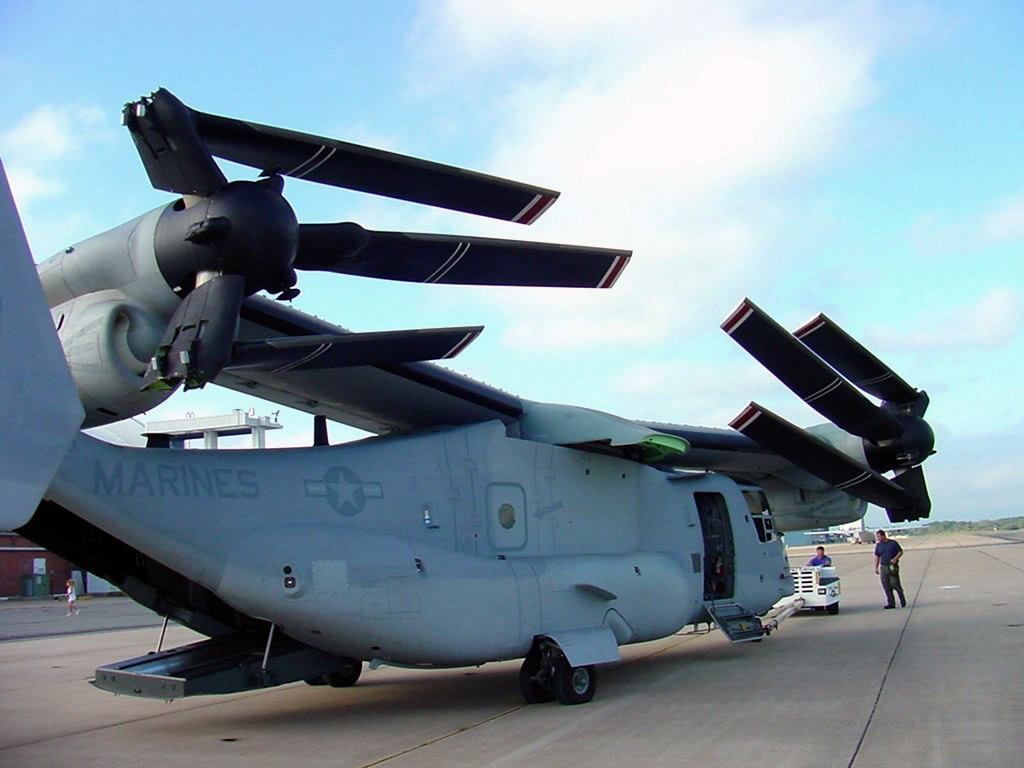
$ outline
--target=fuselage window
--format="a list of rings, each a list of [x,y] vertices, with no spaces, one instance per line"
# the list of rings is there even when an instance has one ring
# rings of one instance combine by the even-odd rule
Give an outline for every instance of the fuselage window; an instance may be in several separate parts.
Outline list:
[[[486,501],[488,512],[488,536],[492,547],[497,550],[522,550],[527,542],[527,514],[525,492],[520,485],[513,483],[490,483],[486,490]]]
[[[757,533],[760,542],[765,543],[772,541],[775,535],[773,523],[766,495],[762,490],[744,490],[743,495],[748,507],[749,515]]]
[[[516,519],[515,509],[511,504],[503,503],[498,510],[498,520],[501,527],[507,530],[511,529],[515,525]]]

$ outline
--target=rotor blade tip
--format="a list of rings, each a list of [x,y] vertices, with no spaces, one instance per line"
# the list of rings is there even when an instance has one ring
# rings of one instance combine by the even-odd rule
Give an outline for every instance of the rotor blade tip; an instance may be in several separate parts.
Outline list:
[[[624,255],[615,257],[604,276],[596,287],[604,289],[613,287],[631,259],[631,252]]]
[[[478,337],[484,328],[480,327],[476,329],[468,331],[465,336],[452,347],[441,359],[450,359],[456,357]]]
[[[793,332],[794,337],[801,339],[825,326],[827,322],[827,317],[822,313],[820,313]]]
[[[762,409],[758,404],[751,402],[748,406],[729,422],[729,426],[736,430],[741,432],[762,414]]]
[[[547,194],[539,193],[510,220],[513,222],[528,225],[533,223],[537,219],[558,199],[559,193],[553,193]]]
[[[752,303],[749,298],[745,298],[720,326],[725,332],[731,335],[755,310],[757,306]]]

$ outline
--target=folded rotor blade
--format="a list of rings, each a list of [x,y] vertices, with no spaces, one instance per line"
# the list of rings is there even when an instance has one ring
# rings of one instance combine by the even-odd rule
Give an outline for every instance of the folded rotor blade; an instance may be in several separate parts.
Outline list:
[[[895,403],[918,403],[923,395],[909,385],[871,352],[850,336],[833,321],[824,314],[819,315],[794,332],[795,336],[862,390],[880,399]],[[924,408],[916,415],[923,416]]]
[[[225,185],[227,181],[197,132],[192,111],[165,89],[160,89],[151,96],[126,105],[123,112],[123,123],[129,130],[154,188],[186,195],[210,196]]]
[[[905,470],[897,470],[894,478],[894,482],[909,492],[917,501],[913,506],[905,508],[891,508],[887,510],[891,521],[898,522],[928,518],[930,514],[931,506],[930,498],[924,478],[923,468],[919,465]]]
[[[384,196],[526,224],[530,224],[556,200],[559,192],[394,153],[327,138],[191,110],[201,137],[214,155],[262,170],[266,175],[279,174]]]
[[[293,266],[300,269],[313,269],[401,281],[455,284],[611,288],[631,258],[631,251],[462,236],[370,231],[353,223],[300,225],[299,249]]]
[[[904,432],[900,424],[891,413],[873,404],[798,340],[746,298],[721,326],[733,338],[789,388],[819,413],[846,431],[871,440],[878,440],[898,437]]]
[[[838,489],[858,498],[888,509],[910,509],[917,505],[918,499],[909,491],[878,473],[862,465],[824,441],[791,424],[753,402],[730,423],[731,427]]]
[[[187,295],[175,311],[143,379],[143,389],[169,389],[184,381],[185,389],[200,388],[217,376],[229,360],[238,328],[241,305],[245,297],[246,278],[241,275],[219,275],[198,286]]]
[[[451,328],[274,338],[235,344],[230,362],[225,366],[226,370],[257,370],[277,372],[324,369],[368,365],[381,365],[454,358],[479,335],[483,326]]]

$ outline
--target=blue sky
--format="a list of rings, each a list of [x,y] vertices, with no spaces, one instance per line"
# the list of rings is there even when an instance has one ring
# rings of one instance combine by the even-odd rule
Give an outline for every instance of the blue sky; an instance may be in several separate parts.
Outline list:
[[[722,426],[752,398],[802,425],[821,421],[717,329],[722,319],[746,294],[790,329],[823,310],[932,399],[930,414],[939,453],[926,464],[937,519],[968,519],[1019,515],[1017,468],[1022,460],[1022,256],[1024,252],[1024,45],[1024,7],[1018,2],[685,3],[642,0],[588,3],[586,14],[572,1],[521,2],[508,7],[464,0],[373,3],[91,3],[4,3],[0,8],[0,148],[36,259],[170,200],[151,188],[119,116],[122,104],[163,86],[197,109],[359,142],[558,189],[563,198],[530,229],[289,180],[286,192],[302,221],[358,221],[369,228],[450,232],[633,248],[633,262],[613,290],[596,292],[415,286],[335,276],[302,275],[297,307],[357,330],[483,324],[486,332],[452,367],[530,399],[586,405],[629,417]],[[254,407],[263,414],[278,408],[208,389],[175,397],[150,418]],[[310,417],[285,412],[276,445],[309,442]],[[227,167],[231,178],[253,178],[251,169]]]

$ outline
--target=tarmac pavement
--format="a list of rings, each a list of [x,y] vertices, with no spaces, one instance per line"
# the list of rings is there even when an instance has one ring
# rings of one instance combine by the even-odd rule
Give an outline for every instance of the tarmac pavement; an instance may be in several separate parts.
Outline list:
[[[17,639],[25,639],[158,626],[162,624],[162,618],[127,597],[82,596],[76,602],[80,614],[67,617],[67,602],[61,596],[50,598],[33,598],[11,599],[0,602],[0,642]]]
[[[65,619],[62,603],[39,604],[44,618],[21,602],[0,603],[0,638],[63,633],[0,642],[0,764],[6,768],[68,764],[80,768],[146,763],[163,766],[278,766],[286,762],[332,767],[529,766],[828,766],[865,768],[897,765],[1018,767],[1024,763],[1024,538],[996,533],[900,539],[906,551],[901,572],[909,603],[906,609],[886,610],[869,545],[829,545],[843,583],[839,616],[813,612],[794,615],[764,642],[733,645],[719,632],[680,635],[622,649],[623,661],[600,669],[597,696],[582,706],[522,705],[517,686],[518,661],[457,670],[417,671],[386,668],[365,672],[355,688],[337,689],[300,684],[222,697],[196,697],[170,703],[114,696],[89,686],[95,667],[154,649],[159,635],[159,618],[117,598],[83,601],[81,616]],[[147,629],[97,630],[122,610],[125,622],[149,621]],[[191,631],[172,625],[165,647],[198,639]],[[813,548],[801,547],[790,552],[793,565],[805,563]]]

